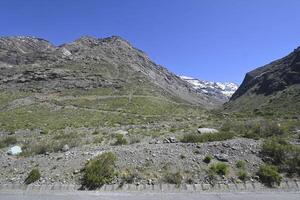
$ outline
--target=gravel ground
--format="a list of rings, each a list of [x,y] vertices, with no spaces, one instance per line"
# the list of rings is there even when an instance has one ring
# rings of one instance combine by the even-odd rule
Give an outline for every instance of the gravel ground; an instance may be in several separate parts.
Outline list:
[[[237,160],[245,160],[248,173],[253,175],[262,161],[259,156],[260,142],[250,139],[239,138],[220,142],[213,142],[201,144],[173,143],[163,143],[163,141],[159,141],[147,143],[139,143],[130,145],[116,146],[93,146],[87,145],[85,146],[72,148],[65,152],[52,153],[27,157],[20,157],[7,155],[4,148],[0,154],[0,184],[7,183],[23,183],[28,173],[34,168],[38,168],[41,172],[42,176],[37,184],[52,184],[56,183],[71,184],[78,184],[81,175],[80,171],[88,160],[101,153],[107,151],[111,151],[115,153],[117,157],[117,168],[121,171],[128,169],[139,173],[139,177],[136,181],[137,183],[151,180],[153,182],[160,182],[161,175],[166,171],[175,172],[179,171],[185,174],[185,179],[189,178],[194,183],[207,183],[207,175],[206,170],[209,165],[202,161],[206,155],[211,155],[215,158],[211,162],[224,162],[231,166],[229,175],[220,179],[220,181],[230,182],[236,178],[237,170],[235,166]],[[117,178],[115,182],[121,181]]]

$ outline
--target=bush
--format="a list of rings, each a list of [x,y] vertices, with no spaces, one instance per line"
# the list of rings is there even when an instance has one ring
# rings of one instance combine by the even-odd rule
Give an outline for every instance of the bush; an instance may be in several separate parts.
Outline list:
[[[248,173],[243,169],[241,169],[238,173],[238,178],[243,181],[246,181],[249,177],[248,178]]]
[[[246,122],[244,126],[244,128],[241,128],[242,132],[242,134],[244,137],[256,139],[265,138],[273,136],[277,136],[285,134],[283,130],[276,122],[265,120],[261,121],[254,121]]]
[[[246,165],[246,162],[242,160],[238,160],[240,161],[237,161],[236,166],[237,168],[241,169],[245,169]]]
[[[112,145],[124,145],[128,144],[128,140],[127,142],[126,138],[123,138],[125,137],[121,134],[117,134],[116,137],[116,142]]]
[[[176,184],[178,187],[182,182],[183,178],[180,172],[175,172],[177,173],[169,173],[165,174],[165,177],[164,178],[165,182],[172,184]]]
[[[26,185],[27,183],[27,185],[32,183],[40,179],[41,175],[38,169],[33,169],[28,175],[24,182]]]
[[[290,144],[285,140],[281,138],[273,137],[273,138],[265,140],[262,146],[262,149],[261,154],[266,158],[270,159],[271,163],[279,167],[280,170],[284,172],[288,172],[289,174],[298,173],[300,176],[300,149],[298,146]]]
[[[262,183],[263,183],[268,186],[273,187],[275,184],[280,185],[280,183],[282,179],[281,175],[278,172],[278,170],[276,166],[270,165],[264,164],[266,165],[261,165],[259,169],[258,173],[257,173]]]
[[[82,184],[83,186],[88,188],[89,189],[94,189],[98,187],[101,187],[102,185],[110,183],[113,179],[115,175],[115,164],[116,158],[114,154],[110,152],[106,152],[98,156],[94,159],[88,162],[84,169],[84,175],[82,180]]]
[[[229,139],[231,139],[234,137],[234,133],[230,132],[218,132],[220,133],[207,134],[203,134],[193,133],[184,135],[182,139],[181,138],[181,142],[186,143],[200,143],[216,141],[221,141]]]
[[[215,163],[211,165],[209,169],[209,174],[217,174],[221,176],[224,175],[225,177],[228,173],[229,171],[228,165],[224,163]]]
[[[9,146],[17,143],[17,141],[16,137],[11,136],[7,136],[9,137],[6,137],[0,140],[0,148],[8,147]]]
[[[212,158],[212,156],[210,155],[209,155],[205,156],[205,158],[203,160],[203,162],[207,163],[207,164],[211,162]]]
[[[272,139],[265,140],[262,147],[262,154],[271,158],[272,158],[272,163],[277,164],[283,164],[285,161],[287,152],[289,151],[290,147],[290,146],[288,143],[288,142],[281,138],[270,138]]]

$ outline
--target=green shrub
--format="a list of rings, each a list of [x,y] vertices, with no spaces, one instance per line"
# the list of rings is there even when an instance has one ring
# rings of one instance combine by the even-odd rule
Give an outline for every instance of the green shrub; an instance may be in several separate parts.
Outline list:
[[[32,183],[40,179],[41,175],[38,169],[33,169],[28,175],[24,182],[26,185],[27,183],[27,185]]]
[[[95,138],[94,136],[94,140],[93,143],[96,144],[100,144],[104,141],[104,137],[102,136],[96,136]]]
[[[126,138],[123,138],[125,137],[121,134],[117,134],[116,137],[116,142],[112,145],[127,145],[128,144],[128,140],[127,142]]]
[[[265,138],[273,136],[277,136],[285,134],[284,133],[283,129],[275,122],[266,120],[261,120],[263,121],[250,121],[245,123],[243,128],[240,128],[244,137],[256,139]]]
[[[17,143],[17,141],[16,137],[10,136],[8,136],[2,139],[0,139],[0,148],[8,147],[9,146]]]
[[[273,187],[275,184],[280,185],[280,183],[282,179],[281,175],[278,172],[278,170],[276,166],[264,164],[260,166],[258,173],[257,173],[262,183],[263,183],[268,186]]]
[[[212,158],[212,156],[210,155],[209,155],[205,156],[205,158],[203,160],[203,162],[207,163],[207,164],[211,162]]]
[[[106,152],[98,156],[92,160],[88,162],[84,169],[84,175],[82,181],[82,185],[87,188],[90,189],[94,189],[98,187],[101,187],[102,185],[110,183],[113,179],[115,175],[115,164],[116,158],[114,154],[110,152]]]
[[[217,174],[221,176],[224,175],[225,177],[228,173],[229,171],[228,165],[224,163],[215,163],[211,165],[209,169],[209,174]]]
[[[177,173],[166,173],[164,177],[164,180],[166,183],[175,184],[178,186],[182,183],[183,178],[180,172],[175,172]]]
[[[236,167],[240,169],[245,169],[246,165],[246,162],[243,160],[239,160],[238,162],[237,160]]]
[[[271,159],[272,157],[272,163],[277,164],[283,164],[285,161],[287,152],[289,151],[291,147],[288,143],[288,142],[281,138],[273,138],[265,140],[262,146],[262,150],[261,153],[266,156],[269,156]]]
[[[181,142],[186,143],[200,143],[216,141],[221,141],[229,139],[231,139],[234,137],[234,133],[232,132],[218,132],[220,133],[207,134],[203,134],[193,133],[184,135],[182,139],[181,138]]]
[[[238,177],[240,180],[245,181],[249,178],[248,173],[243,169],[241,169],[238,173]]]
[[[266,158],[270,159],[271,163],[277,166],[278,166],[281,171],[286,172],[290,174],[297,173],[300,175],[300,149],[298,146],[290,144],[290,143],[285,140],[281,138],[276,137],[272,137],[274,138],[266,139],[263,144],[261,154]]]

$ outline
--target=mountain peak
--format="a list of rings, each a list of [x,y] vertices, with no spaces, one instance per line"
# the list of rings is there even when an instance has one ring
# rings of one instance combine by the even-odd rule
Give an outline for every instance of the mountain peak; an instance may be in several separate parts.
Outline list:
[[[214,97],[221,100],[223,102],[225,102],[229,100],[229,99],[238,88],[238,85],[234,83],[228,82],[220,83],[222,82],[217,82],[201,80],[192,77],[186,76],[179,76],[182,80],[186,81],[190,84],[191,84],[194,89],[196,89],[197,92],[206,94]]]

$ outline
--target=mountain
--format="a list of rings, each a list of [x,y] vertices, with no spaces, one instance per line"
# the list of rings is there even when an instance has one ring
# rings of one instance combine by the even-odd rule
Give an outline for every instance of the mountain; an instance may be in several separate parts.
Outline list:
[[[205,94],[218,99],[222,102],[227,102],[233,94],[238,88],[238,85],[234,83],[226,82],[222,83],[220,82],[216,82],[201,80],[190,77],[184,76],[180,76],[181,79],[186,81],[191,84],[194,89],[199,93],[201,94]]]
[[[0,88],[7,90],[15,89],[25,91],[44,92],[59,91],[76,88],[87,89],[105,87],[129,90],[133,92],[139,92],[148,88],[148,92],[158,95],[167,96],[177,101],[211,107],[215,106],[218,102],[208,96],[197,94],[193,88],[188,84],[162,66],[157,65],[143,52],[135,48],[127,41],[117,36],[101,39],[90,37],[82,37],[75,41],[69,44],[65,44],[57,47],[43,39],[31,37],[6,37],[0,38]]]
[[[225,106],[225,109],[236,111],[245,111],[254,112],[259,114],[274,115],[290,114],[295,115],[299,115],[300,111],[300,46],[288,55],[280,59],[247,73],[242,83],[238,89],[233,95],[230,100]]]
[[[154,63],[144,52],[134,47],[127,41],[118,36],[114,36],[102,39],[86,36],[69,43],[57,46],[41,38],[21,36],[17,37],[0,37],[0,131],[5,130],[34,129],[38,128],[49,132],[67,127],[90,127],[106,126],[110,127],[120,124],[126,125],[133,124],[137,125],[155,123],[159,123],[164,120],[172,122],[176,119],[201,115],[204,110],[221,106],[222,102],[218,98],[202,93],[198,93],[191,85],[163,67]]]

